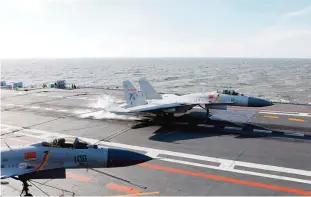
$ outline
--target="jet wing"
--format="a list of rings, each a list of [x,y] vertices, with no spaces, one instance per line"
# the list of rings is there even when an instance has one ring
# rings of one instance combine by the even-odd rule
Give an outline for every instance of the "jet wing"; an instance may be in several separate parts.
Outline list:
[[[231,102],[214,102],[207,100],[208,101],[204,100],[201,100],[197,101],[184,103],[184,105],[232,105],[235,103]]]
[[[235,103],[230,102],[220,103],[213,103],[209,101],[210,102],[195,102],[179,103],[161,104],[149,104],[136,106],[125,109],[123,112],[130,113],[149,112],[154,112],[159,111],[165,109],[173,108],[177,107],[188,106],[205,105],[212,106],[225,106],[230,105]]]
[[[129,113],[147,112],[151,112],[160,110],[165,109],[173,108],[176,107],[185,106],[185,104],[177,103],[172,103],[170,104],[149,104],[143,105],[132,107],[127,109]]]
[[[232,102],[223,102],[221,103],[205,103],[203,104],[210,105],[231,105],[235,104]]]
[[[109,111],[111,112],[119,114],[120,113],[121,114],[134,113],[132,114],[144,112],[145,113],[152,113],[163,110],[177,107],[190,106],[194,107],[194,106],[198,105],[219,106],[224,106],[234,104],[230,102],[221,103],[217,103],[209,101],[203,100],[199,100],[201,101],[187,102],[177,102],[164,104],[160,103],[150,103],[142,105],[135,106],[127,108],[123,108],[116,110]]]
[[[30,169],[16,168],[1,168],[1,179],[4,179],[12,177],[21,175],[33,172],[34,169]]]

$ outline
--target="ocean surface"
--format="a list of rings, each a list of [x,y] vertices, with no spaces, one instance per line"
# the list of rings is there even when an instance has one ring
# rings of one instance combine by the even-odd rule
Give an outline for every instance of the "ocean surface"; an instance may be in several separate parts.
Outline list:
[[[5,59],[1,60],[1,81],[14,82],[22,81],[25,86],[42,86],[43,83],[52,83],[57,80],[64,79],[69,83],[74,83],[78,86],[99,87],[122,87],[122,81],[129,78],[138,88],[138,79],[145,76],[155,87],[159,92],[170,93],[184,93],[208,91],[221,90],[227,88],[234,89],[240,93],[248,95],[257,96],[275,101],[286,102],[307,103],[311,103],[311,59],[253,59],[231,58],[138,58],[132,59],[124,58],[120,59],[116,58],[79,58],[75,59],[14,59],[16,60]]]

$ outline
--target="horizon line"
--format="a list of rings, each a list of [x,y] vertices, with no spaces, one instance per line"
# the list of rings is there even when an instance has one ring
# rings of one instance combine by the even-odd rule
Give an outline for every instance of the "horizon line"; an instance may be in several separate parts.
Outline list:
[[[170,59],[168,58],[175,59],[222,59],[311,59],[311,55],[310,57],[241,57],[230,57],[226,56],[220,57],[198,56],[181,57],[177,56],[160,56],[140,57],[130,57],[126,56],[114,57],[94,57],[88,56],[90,57],[20,57],[8,58],[4,58],[0,57],[0,61],[3,60],[21,60],[40,59],[160,59],[165,58]]]

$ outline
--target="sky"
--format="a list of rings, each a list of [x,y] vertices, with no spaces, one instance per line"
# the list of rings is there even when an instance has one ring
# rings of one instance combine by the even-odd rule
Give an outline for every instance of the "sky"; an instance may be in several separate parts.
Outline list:
[[[306,0],[0,0],[0,58],[61,58],[84,57],[233,57],[286,58],[311,58],[311,0]]]

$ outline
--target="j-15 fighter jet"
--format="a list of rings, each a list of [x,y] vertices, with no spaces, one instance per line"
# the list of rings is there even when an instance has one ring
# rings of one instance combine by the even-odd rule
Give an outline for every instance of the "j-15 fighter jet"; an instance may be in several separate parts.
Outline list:
[[[254,97],[250,97],[239,93],[233,90],[222,90],[224,91],[219,91],[200,93],[195,93],[187,94],[182,96],[183,98],[187,98],[191,100],[195,100],[199,98],[210,98],[216,95],[216,96],[220,98],[216,101],[219,103],[231,103],[229,104],[235,106],[256,107],[264,107],[273,105],[272,103],[268,101],[261,98]],[[148,99],[152,99],[174,98],[176,97],[176,95],[172,94],[164,94],[162,95],[158,94],[154,87],[144,78],[141,78],[139,81],[141,91],[145,92],[147,101]]]
[[[23,189],[22,193],[25,192],[25,196],[32,196],[29,192],[29,188],[28,181],[34,179],[62,179],[66,178],[66,169],[93,168],[110,168],[130,166],[146,162],[153,159],[145,155],[131,151],[113,148],[99,147],[96,145],[88,143],[78,138],[60,138],[47,142],[45,141],[28,145],[23,147],[11,147],[1,149],[1,179],[12,178],[21,181],[23,184]]]
[[[154,88],[144,77],[139,80],[140,87],[140,91],[137,90],[129,80],[123,81],[124,93],[126,103],[119,106],[121,109],[112,112],[116,113],[123,114],[129,113],[137,115],[138,114],[153,114],[163,116],[172,116],[176,113],[185,113],[190,110],[195,106],[199,106],[206,110],[208,116],[209,112],[209,109],[213,109],[226,110],[228,105],[235,106],[259,107],[269,106],[273,104],[263,99],[241,95],[233,91],[214,92],[196,93],[188,94],[180,96],[173,94],[164,94],[160,95]]]

